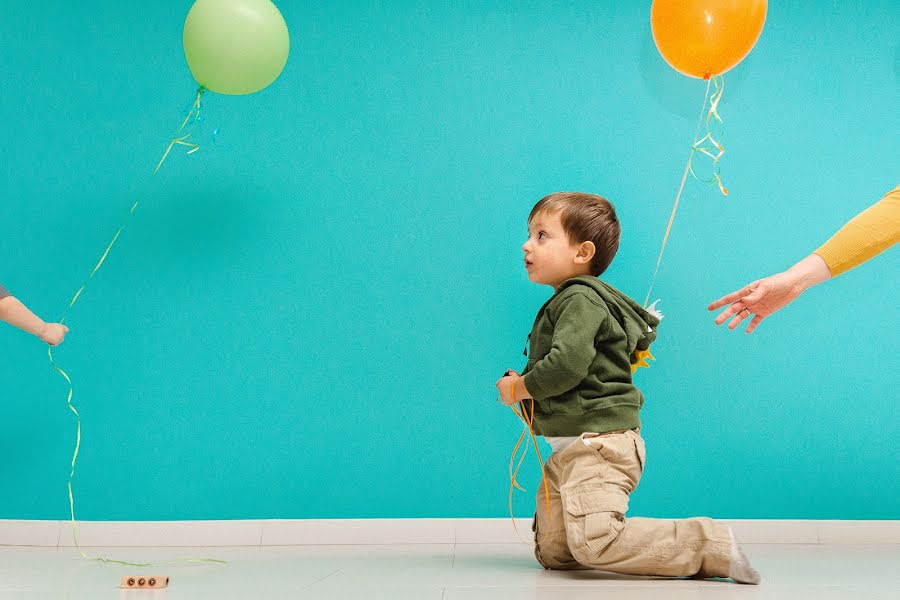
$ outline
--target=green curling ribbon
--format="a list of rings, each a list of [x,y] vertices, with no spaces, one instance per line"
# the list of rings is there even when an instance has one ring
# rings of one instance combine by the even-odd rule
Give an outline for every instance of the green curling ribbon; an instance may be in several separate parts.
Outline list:
[[[181,558],[160,563],[136,563],[101,557],[91,556],[84,552],[78,541],[74,510],[73,482],[76,464],[81,442],[81,417],[73,403],[74,385],[69,375],[54,361],[52,347],[48,347],[48,356],[52,367],[66,380],[68,386],[67,407],[75,414],[77,426],[75,446],[71,462],[71,468],[68,480],[68,493],[70,508],[70,516],[73,539],[76,547],[83,558],[96,561],[138,567],[155,566],[180,562],[215,564],[228,564],[224,560],[202,558]],[[201,99],[205,89],[202,85],[197,91],[196,98],[177,133],[171,140],[152,174],[157,174],[176,144],[190,148],[185,154],[192,154],[200,149],[199,145],[187,141],[192,132],[184,133],[185,129],[199,119],[201,107]],[[59,322],[64,323],[76,302],[82,294],[90,281],[98,271],[117,242],[122,232],[139,205],[139,201],[135,201],[125,221],[119,228],[85,281],[72,298]]]

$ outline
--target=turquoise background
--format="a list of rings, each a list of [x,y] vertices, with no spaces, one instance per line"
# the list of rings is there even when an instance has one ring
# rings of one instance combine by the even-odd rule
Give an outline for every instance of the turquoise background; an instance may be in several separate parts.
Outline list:
[[[649,29],[649,2],[280,2],[293,43],[286,71],[272,87],[249,97],[205,96],[200,153],[172,155],[156,177],[149,176],[197,88],[182,57],[181,30],[190,2],[4,2],[0,26],[0,118],[5,134],[0,156],[0,281],[45,319],[57,319],[138,197],[142,205],[70,317],[72,332],[55,355],[74,380],[85,433],[75,483],[77,516],[89,520],[399,517],[503,517],[507,509],[507,459],[520,430],[511,412],[495,404],[494,380],[506,369],[522,367],[524,338],[550,289],[529,284],[520,261],[527,214],[539,197],[558,189],[599,192],[616,203],[625,233],[608,281],[643,301],[706,86],[672,72],[655,51]],[[898,254],[895,250],[807,294],[749,336],[714,327],[707,303],[743,284],[790,266],[900,181],[900,5],[894,1],[773,3],[755,51],[729,75],[720,109],[727,128],[723,172],[730,197],[689,179],[655,292],[665,313],[654,365],[636,378],[648,398],[642,415],[650,460],[631,507],[634,515],[826,519],[898,519]],[[66,519],[66,481],[75,433],[63,379],[50,369],[43,343],[8,326],[0,327],[0,519]],[[531,514],[539,471],[530,454],[516,513]]]

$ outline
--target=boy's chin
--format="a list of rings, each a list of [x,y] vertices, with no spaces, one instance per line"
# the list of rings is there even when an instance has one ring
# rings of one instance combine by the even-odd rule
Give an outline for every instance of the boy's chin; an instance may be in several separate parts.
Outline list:
[[[546,281],[544,279],[537,277],[530,273],[527,274],[529,280],[533,283],[540,285],[546,285],[550,286],[555,287],[554,283]]]

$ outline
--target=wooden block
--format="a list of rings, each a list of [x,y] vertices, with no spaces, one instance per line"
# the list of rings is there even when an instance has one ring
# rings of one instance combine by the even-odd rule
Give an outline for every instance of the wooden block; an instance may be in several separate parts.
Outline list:
[[[120,587],[124,589],[158,589],[168,587],[169,581],[169,576],[152,576],[130,575],[122,576]]]

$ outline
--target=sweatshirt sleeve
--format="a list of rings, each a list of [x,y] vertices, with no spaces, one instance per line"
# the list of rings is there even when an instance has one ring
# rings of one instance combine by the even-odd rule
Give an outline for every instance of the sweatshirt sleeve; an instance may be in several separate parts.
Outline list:
[[[881,200],[855,217],[842,228],[827,242],[814,252],[824,260],[833,276],[839,275],[861,264],[890,247],[900,239],[900,185]]]
[[[7,290],[1,283],[0,285],[0,299],[2,299],[11,295]]]
[[[576,293],[561,300],[554,327],[551,349],[547,355],[538,361],[524,377],[525,386],[534,398],[540,400],[558,395],[575,387],[586,377],[596,354],[595,337],[608,315],[606,307],[583,293]]]

